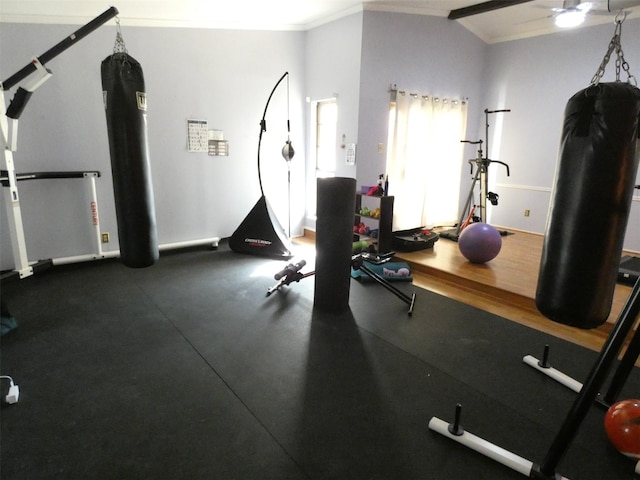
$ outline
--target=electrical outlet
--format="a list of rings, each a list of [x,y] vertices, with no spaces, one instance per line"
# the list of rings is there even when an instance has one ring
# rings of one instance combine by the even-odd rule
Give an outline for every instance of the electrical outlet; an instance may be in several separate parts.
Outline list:
[[[530,215],[530,211],[529,209],[525,209],[524,211],[524,215],[525,217],[529,217]]]
[[[101,236],[102,243],[109,243],[110,239],[110,234],[106,232],[104,233],[102,233]]]

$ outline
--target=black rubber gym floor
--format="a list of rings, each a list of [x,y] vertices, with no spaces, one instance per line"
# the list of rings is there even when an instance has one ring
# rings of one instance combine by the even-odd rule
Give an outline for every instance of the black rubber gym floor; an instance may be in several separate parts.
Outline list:
[[[552,366],[582,381],[598,354],[418,288],[414,315],[408,317],[406,304],[377,284],[351,282],[349,312],[331,315],[313,309],[314,276],[266,297],[266,292],[284,262],[236,254],[223,245],[216,251],[200,249],[163,254],[154,267],[130,270],[114,260],[55,267],[26,279],[3,282],[2,297],[18,322],[18,328],[1,338],[2,375],[11,375],[20,387],[20,402],[2,407],[1,479],[5,480],[70,479],[515,479],[523,476],[427,429],[431,416],[452,420],[456,403],[463,405],[462,423],[466,430],[532,461],[541,463],[576,394],[522,363],[525,354],[541,355],[545,344],[550,344]],[[603,429],[604,410],[594,405],[558,470],[569,479],[633,479],[634,463],[611,448]],[[640,398],[640,372],[636,368],[622,393],[622,398]],[[397,287],[408,293],[415,289],[409,283],[396,283]]]

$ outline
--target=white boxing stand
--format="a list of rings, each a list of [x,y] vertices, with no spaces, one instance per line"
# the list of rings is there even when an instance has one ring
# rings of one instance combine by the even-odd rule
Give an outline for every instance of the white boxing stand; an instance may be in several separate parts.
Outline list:
[[[20,87],[8,111],[5,107],[4,85],[0,85],[2,92],[0,96],[0,108],[3,113],[0,119],[0,129],[2,133],[2,145],[4,153],[4,161],[9,183],[6,198],[6,204],[11,242],[14,260],[15,268],[21,279],[33,274],[33,270],[28,261],[18,188],[13,157],[13,153],[17,148],[18,120],[26,102],[33,92],[52,76],[51,72],[44,67],[36,57],[32,62],[37,72],[38,76],[29,81],[24,87]]]
[[[456,405],[455,419],[453,423],[448,423],[436,417],[432,417],[428,424],[429,429],[444,436],[493,460],[525,476],[530,477],[533,471],[534,463],[513,453],[464,430],[460,424],[461,411],[462,407],[460,403]],[[566,480],[564,476],[559,478]]]
[[[539,360],[535,357],[531,355],[527,355],[523,358],[523,362],[528,365],[553,379],[559,383],[572,390],[578,394],[582,388],[582,383],[578,381],[558,370],[550,366],[548,361],[549,351],[549,346],[545,344],[545,347],[542,360]]]
[[[8,179],[7,200],[6,204],[14,261],[14,269],[22,279],[33,274],[33,269],[28,260],[20,204],[13,154],[17,147],[18,120],[33,92],[53,75],[44,65],[49,61],[117,15],[118,11],[115,7],[111,7],[93,20],[76,31],[19,70],[0,84],[0,126],[4,156],[4,162]],[[14,86],[31,76],[35,71],[36,75],[19,87],[13,99],[7,108],[4,94]]]

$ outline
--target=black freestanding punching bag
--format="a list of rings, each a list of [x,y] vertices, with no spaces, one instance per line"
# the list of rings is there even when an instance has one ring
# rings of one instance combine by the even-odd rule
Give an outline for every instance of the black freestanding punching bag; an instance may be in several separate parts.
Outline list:
[[[575,94],[567,103],[561,140],[558,166],[545,235],[536,295],[536,306],[545,316],[557,322],[585,329],[597,327],[605,322],[610,312],[640,156],[640,89],[628,83],[616,82],[593,85]]]
[[[157,237],[154,200],[148,152],[146,102],[146,93],[142,68],[136,60],[125,52],[117,52],[105,59],[101,66],[102,83],[107,122],[119,240],[121,262],[128,267],[139,268],[153,265],[159,256]]]
[[[352,178],[336,178],[321,178],[317,180],[316,258],[314,294],[314,307],[323,310],[333,312],[339,312],[349,308],[349,300],[351,273],[351,264],[355,207],[356,180]]]

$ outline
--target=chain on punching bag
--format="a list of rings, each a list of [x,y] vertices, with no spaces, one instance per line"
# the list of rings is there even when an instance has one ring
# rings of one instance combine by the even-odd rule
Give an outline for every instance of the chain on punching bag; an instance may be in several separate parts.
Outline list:
[[[159,256],[156,227],[155,209],[148,152],[146,106],[146,93],[142,68],[138,62],[128,54],[118,30],[113,54],[106,58],[101,65],[102,86],[106,113],[113,180],[113,184],[120,246],[120,257],[123,264],[134,269],[153,265]]]
[[[620,21],[606,57],[590,86],[571,97],[565,109],[558,167],[545,236],[536,295],[536,306],[545,316],[560,323],[586,329],[597,327],[606,321],[610,312],[640,157],[640,90],[634,84],[626,66],[628,83],[619,82],[619,66],[625,64],[619,40]],[[618,53],[616,82],[599,83],[610,54],[614,48]]]

